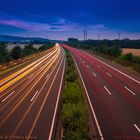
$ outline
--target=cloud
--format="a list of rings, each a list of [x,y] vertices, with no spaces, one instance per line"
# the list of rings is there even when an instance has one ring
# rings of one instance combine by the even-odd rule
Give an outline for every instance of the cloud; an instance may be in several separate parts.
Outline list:
[[[67,31],[65,32],[70,31],[80,31],[85,29],[90,30],[106,29],[105,28],[103,24],[91,25],[82,25],[78,23],[73,22],[65,20],[66,19],[59,19],[58,21],[51,24],[44,23],[32,22],[25,21],[16,19],[12,20],[8,19],[0,19],[0,24],[7,25],[15,27],[26,30],[33,31]]]
[[[53,25],[62,25],[67,23],[67,20],[62,18],[58,18],[56,22],[53,23]]]
[[[3,14],[7,16],[2,16],[2,14],[0,14],[0,24],[1,24],[22,29],[25,31],[19,34],[22,34],[24,37],[24,34],[30,34],[31,36],[35,36],[48,37],[53,38],[53,36],[58,38],[60,39],[62,38],[75,37],[79,38],[79,36],[82,40],[83,36],[83,30],[87,30],[88,34],[88,36],[92,38],[93,35],[96,34],[105,32],[109,30],[110,29],[106,28],[106,24],[83,24],[76,22],[71,21],[67,19],[63,18],[54,17],[54,20],[50,23],[44,23],[33,21],[23,20],[18,18],[14,16]]]
[[[28,30],[30,30],[28,29],[33,30],[32,26],[22,21],[18,20],[1,20],[0,18],[0,24],[7,25],[19,28]]]

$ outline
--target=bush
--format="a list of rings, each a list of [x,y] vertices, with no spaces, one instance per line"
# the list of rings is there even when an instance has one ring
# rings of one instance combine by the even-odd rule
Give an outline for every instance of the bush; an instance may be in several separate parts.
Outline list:
[[[127,53],[129,54],[121,55],[119,58],[120,60],[127,61],[131,62],[133,60],[133,56],[132,53]]]
[[[80,88],[77,84],[78,83],[68,83],[67,87],[64,91],[63,98],[63,102],[64,104],[68,102],[69,100],[69,103],[74,104],[78,103],[76,102],[79,101],[84,100],[82,99],[83,97],[81,94],[82,92]]]
[[[89,138],[88,137],[88,126],[87,128],[88,117],[86,109],[84,105],[80,103],[78,104],[74,104],[66,103],[68,104],[64,104],[62,110],[63,110],[62,113],[62,117],[63,115],[62,119],[64,123],[63,122],[64,127],[65,139],[72,140],[74,140],[78,138],[80,140]]]
[[[17,46],[13,48],[10,53],[12,58],[14,59],[18,59],[22,57],[22,51],[21,47]]]
[[[140,73],[140,57],[139,56],[135,56],[131,53],[127,53],[129,54],[120,55],[118,59],[116,61],[121,64],[127,66],[131,67],[136,71]]]
[[[66,51],[67,56],[68,60],[67,79],[67,85],[64,90],[62,97],[62,104],[61,111],[62,119],[64,130],[64,140],[86,140],[89,138],[88,129],[89,129],[88,124],[89,120],[89,116],[86,104],[85,105],[84,94],[79,83],[78,78],[77,73],[76,73],[73,60],[68,51]]]
[[[25,56],[36,53],[37,51],[37,49],[32,46],[34,45],[30,44],[26,46],[25,46],[23,50],[23,55]]]
[[[140,64],[136,63],[138,64],[135,64],[133,65],[134,69],[135,70],[140,73]]]
[[[75,71],[71,70],[70,69],[67,73],[67,81],[69,82],[73,82],[77,79],[77,75]]]

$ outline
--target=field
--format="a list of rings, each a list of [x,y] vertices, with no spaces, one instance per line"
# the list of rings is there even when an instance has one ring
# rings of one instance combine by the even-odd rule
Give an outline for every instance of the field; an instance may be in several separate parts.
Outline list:
[[[131,53],[136,56],[140,56],[140,49],[130,49],[124,48],[126,49],[121,49],[123,50],[122,53],[124,54]]]
[[[16,43],[18,44],[11,43],[10,42],[7,46],[10,51],[12,49],[16,46],[21,46],[19,47],[23,48],[27,45],[29,44],[24,44]],[[42,44],[41,44],[35,44],[32,46],[38,49],[41,45],[42,47]]]

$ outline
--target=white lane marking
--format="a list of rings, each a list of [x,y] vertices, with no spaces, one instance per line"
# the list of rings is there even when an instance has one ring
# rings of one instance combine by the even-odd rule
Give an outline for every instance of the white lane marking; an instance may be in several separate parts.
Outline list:
[[[111,66],[100,60],[88,54],[86,55],[88,55],[100,62],[109,67],[118,72],[132,80],[138,83],[139,85],[140,83],[140,81],[137,80],[128,75],[123,72],[122,72],[119,70]]]
[[[60,55],[60,59],[59,57],[58,62],[60,62],[61,62],[60,65],[60,66],[59,66],[57,62],[57,66],[56,64],[55,69],[58,65],[59,67],[58,68],[56,73],[55,74],[54,78],[49,88],[49,90],[46,95],[44,101],[43,99],[43,103],[42,103],[38,113],[37,114],[37,115],[34,121],[31,129],[27,137],[27,140],[29,140],[36,124],[41,112],[42,112],[42,110],[46,101],[48,97],[48,93],[49,95],[51,88],[52,90],[52,86],[55,80],[57,75],[58,75],[58,72],[60,69],[61,64],[62,66],[61,58],[62,60],[64,58],[63,55]],[[14,130],[11,136],[14,136],[18,129],[21,125],[23,121],[28,114],[34,104],[35,100],[31,103],[31,107],[30,105],[27,111],[26,111],[18,124]],[[47,81],[46,81],[41,88],[40,91],[41,92],[44,87],[45,86]],[[51,74],[55,71],[53,70],[50,75],[53,75]]]
[[[108,90],[106,86],[104,86],[105,90],[110,94],[108,95],[112,95],[110,91]]]
[[[87,68],[89,68],[89,65],[87,65]]]
[[[48,79],[49,75],[50,74],[48,74],[45,79]]]
[[[61,139],[63,139],[64,134],[64,130],[62,126],[61,133]]]
[[[12,92],[4,99],[1,101],[3,102],[12,95],[15,91]]]
[[[107,72],[107,74],[111,77],[113,76],[111,74]]]
[[[78,71],[82,82],[83,86],[85,90],[86,95],[91,109],[93,116],[95,120],[96,125],[100,136],[101,140],[104,140],[104,138],[101,130],[99,125],[98,120],[97,118],[94,110],[92,104],[90,100],[90,98],[88,94],[88,92],[83,79],[80,71],[78,67],[77,63],[74,58],[73,56],[72,56]]]
[[[39,91],[36,91],[36,92],[30,101],[31,103],[33,101]]]
[[[97,76],[93,71],[92,74],[96,77]]]
[[[125,88],[126,89],[134,95],[136,95],[133,91],[128,88],[129,87],[124,86]]]
[[[0,83],[0,86],[4,85],[2,84],[4,83]]]
[[[63,71],[60,84],[59,89],[58,96],[57,97],[57,101],[55,107],[55,109],[52,122],[50,131],[48,140],[51,140],[52,138],[52,134],[54,126],[56,115],[58,107],[60,96],[62,87],[63,81],[65,70],[65,63],[67,62],[64,62]]]
[[[98,68],[102,68],[98,65],[97,66]]]
[[[140,129],[135,123],[134,126],[138,131],[140,134]]]

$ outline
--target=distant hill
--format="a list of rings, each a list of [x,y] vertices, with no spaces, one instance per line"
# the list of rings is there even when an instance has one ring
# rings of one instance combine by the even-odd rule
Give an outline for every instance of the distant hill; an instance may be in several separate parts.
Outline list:
[[[34,38],[30,37],[32,38],[22,37],[12,36],[4,35],[0,35],[0,42],[12,42],[25,43],[30,43],[28,42],[33,43],[31,42],[35,43],[33,42],[38,43],[47,42],[51,40],[47,39],[41,38]]]

